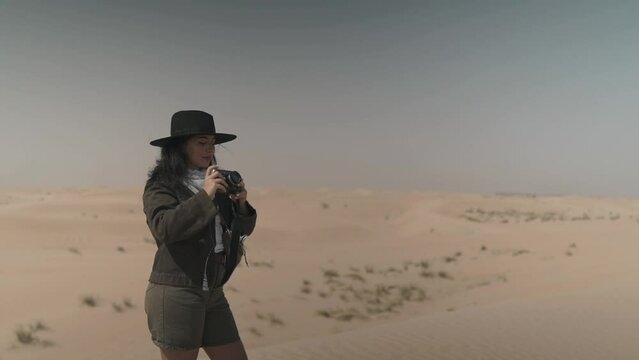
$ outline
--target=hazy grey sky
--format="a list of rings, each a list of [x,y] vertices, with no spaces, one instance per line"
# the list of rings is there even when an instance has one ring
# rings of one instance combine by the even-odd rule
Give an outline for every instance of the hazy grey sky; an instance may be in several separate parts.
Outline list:
[[[223,166],[241,171],[248,186],[359,187],[436,191],[492,192],[503,191],[639,196],[639,167],[634,164],[639,148],[639,46],[639,2],[633,1],[223,1],[81,1],[0,1],[0,117],[2,139],[0,187],[27,186],[141,186],[160,151],[147,142],[169,134],[170,114],[181,109],[201,109],[213,113],[218,131],[238,134],[238,138],[217,152]]]

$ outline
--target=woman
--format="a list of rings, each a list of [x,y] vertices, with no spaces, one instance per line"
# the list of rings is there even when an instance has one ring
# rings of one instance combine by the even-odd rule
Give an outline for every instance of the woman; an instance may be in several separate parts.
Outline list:
[[[151,145],[161,147],[161,154],[145,185],[143,203],[147,223],[158,246],[145,295],[145,309],[152,340],[160,349],[162,359],[175,360],[196,359],[201,346],[211,359],[248,359],[230,308],[222,288],[244,254],[244,239],[253,232],[256,221],[256,210],[247,202],[247,192],[242,181],[239,185],[239,190],[229,194],[229,185],[218,169],[214,153],[215,145],[234,140],[236,135],[216,132],[213,117],[202,110],[177,111],[171,118],[171,136],[151,141]]]

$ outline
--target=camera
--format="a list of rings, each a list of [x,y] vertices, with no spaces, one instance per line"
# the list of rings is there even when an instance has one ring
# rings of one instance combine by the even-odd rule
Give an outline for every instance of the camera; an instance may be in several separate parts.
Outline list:
[[[217,169],[217,171],[221,173],[228,186],[227,194],[232,195],[237,194],[242,191],[242,185],[241,187],[242,178],[240,174],[236,171],[229,170]]]

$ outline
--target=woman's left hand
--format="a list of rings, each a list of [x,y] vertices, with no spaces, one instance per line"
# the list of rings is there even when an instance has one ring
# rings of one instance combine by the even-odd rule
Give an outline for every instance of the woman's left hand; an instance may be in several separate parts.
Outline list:
[[[247,191],[246,189],[243,181],[241,181],[240,184],[242,190],[238,193],[229,195],[230,198],[237,203],[243,205],[247,199]]]

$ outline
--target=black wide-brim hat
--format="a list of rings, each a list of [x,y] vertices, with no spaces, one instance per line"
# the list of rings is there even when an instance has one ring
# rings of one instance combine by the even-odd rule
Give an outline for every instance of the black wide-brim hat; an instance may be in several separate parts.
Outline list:
[[[235,134],[221,133],[216,132],[213,116],[211,114],[198,110],[184,110],[174,113],[171,119],[171,129],[170,136],[157,139],[150,142],[150,145],[163,147],[176,138],[186,136],[202,134],[214,135],[215,139],[215,144],[221,144],[233,140],[238,137]]]

